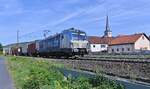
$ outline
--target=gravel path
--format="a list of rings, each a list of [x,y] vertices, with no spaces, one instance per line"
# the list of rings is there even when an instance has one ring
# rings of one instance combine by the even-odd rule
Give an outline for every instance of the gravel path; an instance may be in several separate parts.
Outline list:
[[[8,71],[6,67],[5,60],[4,58],[0,57],[0,89],[16,89],[13,87],[13,83],[11,77],[9,75]]]

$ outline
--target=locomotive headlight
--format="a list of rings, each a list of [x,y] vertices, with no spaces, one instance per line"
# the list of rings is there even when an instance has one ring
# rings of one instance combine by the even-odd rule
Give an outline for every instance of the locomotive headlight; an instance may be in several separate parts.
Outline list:
[[[74,50],[74,52],[79,52],[79,49],[76,48],[72,50]]]

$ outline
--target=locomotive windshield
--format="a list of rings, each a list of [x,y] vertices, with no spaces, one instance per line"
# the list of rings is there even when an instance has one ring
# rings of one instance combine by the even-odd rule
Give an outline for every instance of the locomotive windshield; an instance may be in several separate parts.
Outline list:
[[[72,40],[86,40],[87,38],[85,33],[83,32],[75,32],[77,33],[72,33]]]

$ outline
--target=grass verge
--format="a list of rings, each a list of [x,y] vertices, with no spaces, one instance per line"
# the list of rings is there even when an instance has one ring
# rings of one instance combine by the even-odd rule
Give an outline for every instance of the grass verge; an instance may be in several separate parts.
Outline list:
[[[64,65],[53,62],[49,62],[42,60],[36,60],[31,58],[21,57],[7,57],[8,68],[13,78],[16,88],[17,89],[124,89],[124,86],[108,79],[101,76],[97,76],[95,77],[89,78],[82,76],[75,78],[74,78],[70,76],[65,76],[58,70],[56,69],[63,67],[63,66]]]

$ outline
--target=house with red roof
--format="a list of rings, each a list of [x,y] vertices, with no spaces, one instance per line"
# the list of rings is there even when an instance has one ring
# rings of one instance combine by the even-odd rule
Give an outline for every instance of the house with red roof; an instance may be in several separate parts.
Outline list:
[[[88,39],[90,45],[89,46],[91,52],[101,52],[116,53],[132,53],[137,52],[150,51],[150,39],[145,33],[141,33],[128,35],[121,35],[114,37],[112,37],[112,31],[110,29],[108,20],[108,16],[107,15],[106,22],[106,27],[104,33],[105,34],[101,37],[95,36],[89,36]]]
[[[121,35],[116,37],[112,40],[111,41],[109,44],[108,51],[110,53],[132,53],[145,51],[150,50],[150,41],[148,36],[144,33],[140,33],[138,34],[126,35],[122,35],[121,37]]]
[[[111,37],[103,37],[93,36],[89,36],[88,38],[90,46],[90,51],[93,52],[107,52],[108,50],[108,45],[111,41],[113,38]]]
[[[107,52],[108,50],[108,46],[112,39],[113,39],[112,35],[112,31],[110,29],[108,19],[108,15],[106,18],[106,27],[104,33],[105,34],[101,37],[97,36],[89,36],[88,39],[90,46],[91,47],[89,47],[91,52]]]

